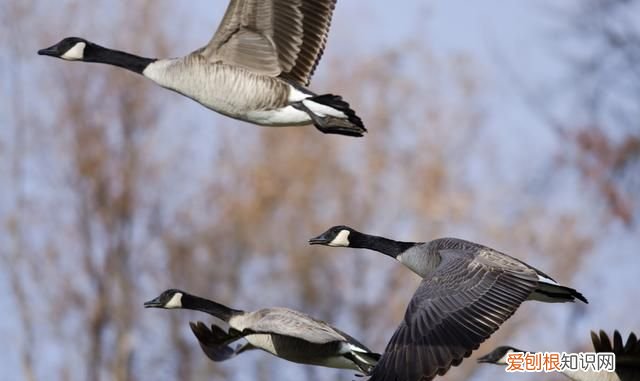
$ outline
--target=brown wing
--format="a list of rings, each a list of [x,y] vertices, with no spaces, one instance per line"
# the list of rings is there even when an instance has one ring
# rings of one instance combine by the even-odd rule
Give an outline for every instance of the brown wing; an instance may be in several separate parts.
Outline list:
[[[222,62],[243,67],[260,74],[272,76],[282,76],[303,85],[307,84],[323,52],[336,0],[231,0],[221,23],[209,44],[197,52],[212,62]]]
[[[303,39],[301,48],[295,63],[291,70],[283,76],[300,84],[307,86],[321,58],[325,48],[331,23],[333,13],[337,0],[303,0],[301,9],[303,14]]]
[[[472,260],[467,256],[461,255],[456,257],[443,257],[443,262],[431,278],[423,280],[409,304],[403,321],[397,329],[388,344],[382,357],[373,371],[370,381],[413,381],[430,380],[447,372],[450,367],[458,365],[474,350],[506,321],[537,287],[537,276],[533,270],[506,270],[485,265],[483,260]]]

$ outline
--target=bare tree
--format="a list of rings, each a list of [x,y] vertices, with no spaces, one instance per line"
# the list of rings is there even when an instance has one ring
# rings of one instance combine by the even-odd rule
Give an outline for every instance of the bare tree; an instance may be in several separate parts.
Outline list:
[[[591,185],[606,203],[608,214],[629,226],[635,224],[640,206],[635,196],[640,190],[638,175],[640,168],[640,106],[637,101],[640,97],[640,32],[637,15],[640,10],[640,2],[633,0],[589,0],[578,4],[566,12],[562,13],[564,53],[568,57],[567,62],[568,79],[562,83],[563,88],[555,90],[568,98],[572,107],[566,115],[557,116],[554,123],[569,149],[564,157],[567,163],[577,169],[587,184]]]

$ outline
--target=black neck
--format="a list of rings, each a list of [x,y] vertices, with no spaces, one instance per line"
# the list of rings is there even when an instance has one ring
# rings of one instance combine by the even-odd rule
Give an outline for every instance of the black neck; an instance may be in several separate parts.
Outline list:
[[[407,242],[397,241],[382,237],[365,234],[353,230],[348,237],[349,243],[349,247],[370,249],[382,253],[391,257],[395,258],[418,243],[413,242]]]
[[[214,316],[226,322],[233,316],[242,313],[242,311],[232,309],[228,307],[213,301],[188,294],[183,294],[181,301],[182,303],[182,308],[201,311]]]
[[[88,43],[84,50],[83,61],[101,63],[112,65],[124,68],[132,71],[141,74],[149,64],[156,61],[156,59],[147,58],[120,51],[105,48],[93,43]]]

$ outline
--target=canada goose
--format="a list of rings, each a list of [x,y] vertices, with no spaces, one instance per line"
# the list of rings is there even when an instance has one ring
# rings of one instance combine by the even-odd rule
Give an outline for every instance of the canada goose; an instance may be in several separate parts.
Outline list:
[[[324,50],[336,0],[231,0],[219,27],[208,44],[184,57],[165,59],[146,58],[103,47],[79,37],[69,37],[48,48],[40,50],[38,54],[51,56],[71,61],[98,62],[121,67],[142,75],[161,86],[186,96],[217,112],[233,118],[265,126],[292,126],[314,124],[321,132],[361,137],[366,130],[361,120],[341,97],[332,94],[316,95],[306,88]]]
[[[615,372],[576,371],[564,370],[561,372],[572,380],[577,381],[640,381],[640,341],[633,332],[628,337],[626,344],[623,344],[622,337],[618,331],[614,332],[613,340],[612,342],[605,332],[601,330],[599,335],[592,331],[591,336],[594,349],[596,353],[605,352],[613,352],[615,355]],[[520,352],[530,352],[521,350],[508,346],[501,346],[486,355],[479,358],[477,362],[484,363],[489,363],[499,365],[507,365],[507,357],[509,353]]]
[[[261,349],[278,357],[298,363],[354,370],[368,374],[381,356],[371,351],[352,337],[325,323],[300,312],[284,308],[270,308],[249,312],[236,310],[207,299],[192,295],[180,290],[170,289],[151,301],[144,303],[145,308],[151,307],[169,309],[189,309],[205,312],[227,323],[229,327],[228,333],[215,326],[210,330],[202,323],[191,324],[192,329],[206,355],[214,361],[223,361],[249,349]],[[235,349],[229,348],[228,344],[240,339],[245,338],[249,346],[242,346]]]
[[[401,380],[406,381],[431,380],[437,375],[443,375],[452,366],[456,366],[494,332],[513,314],[522,302],[529,299],[551,302],[587,301],[580,293],[573,289],[559,285],[549,276],[517,259],[487,247],[460,239],[450,238],[437,239],[429,242],[402,242],[361,233],[347,226],[334,226],[319,236],[310,240],[310,244],[319,244],[337,247],[365,248],[377,251],[396,259],[424,279],[414,294],[407,308],[404,319],[391,338],[380,360],[372,373],[371,381]]]

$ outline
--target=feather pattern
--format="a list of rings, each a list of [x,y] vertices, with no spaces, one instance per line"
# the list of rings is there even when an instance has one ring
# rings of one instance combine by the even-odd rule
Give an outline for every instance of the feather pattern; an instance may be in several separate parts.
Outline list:
[[[371,377],[371,381],[409,381],[430,380],[447,372],[451,366],[456,366],[504,323],[538,286],[537,275],[533,269],[489,249],[474,255],[467,247],[470,243],[460,240],[436,240],[427,245],[434,245],[429,249],[437,253],[441,261],[429,277],[424,279],[412,298],[407,308],[404,319],[393,335]]]
[[[322,344],[337,341],[345,341],[348,337],[326,323],[316,319],[297,311],[285,308],[270,308],[247,313],[233,318],[230,322],[231,327],[239,331],[247,331],[251,333],[263,333],[285,335],[299,338],[312,343]]]
[[[221,62],[236,66],[243,67],[256,73],[275,77],[279,76],[300,85],[307,85],[321,57],[325,47],[336,0],[231,0],[222,21],[210,42],[203,48],[193,53],[202,55],[210,62]]]
[[[198,55],[191,55],[183,58],[168,60],[159,60],[148,66],[144,71],[144,75],[164,87],[182,94],[186,94],[206,107],[216,110],[229,116],[242,119],[251,111],[262,110],[269,110],[286,106],[289,86],[276,78],[260,75],[245,69],[223,64],[211,64]],[[208,77],[208,81],[201,80]]]

